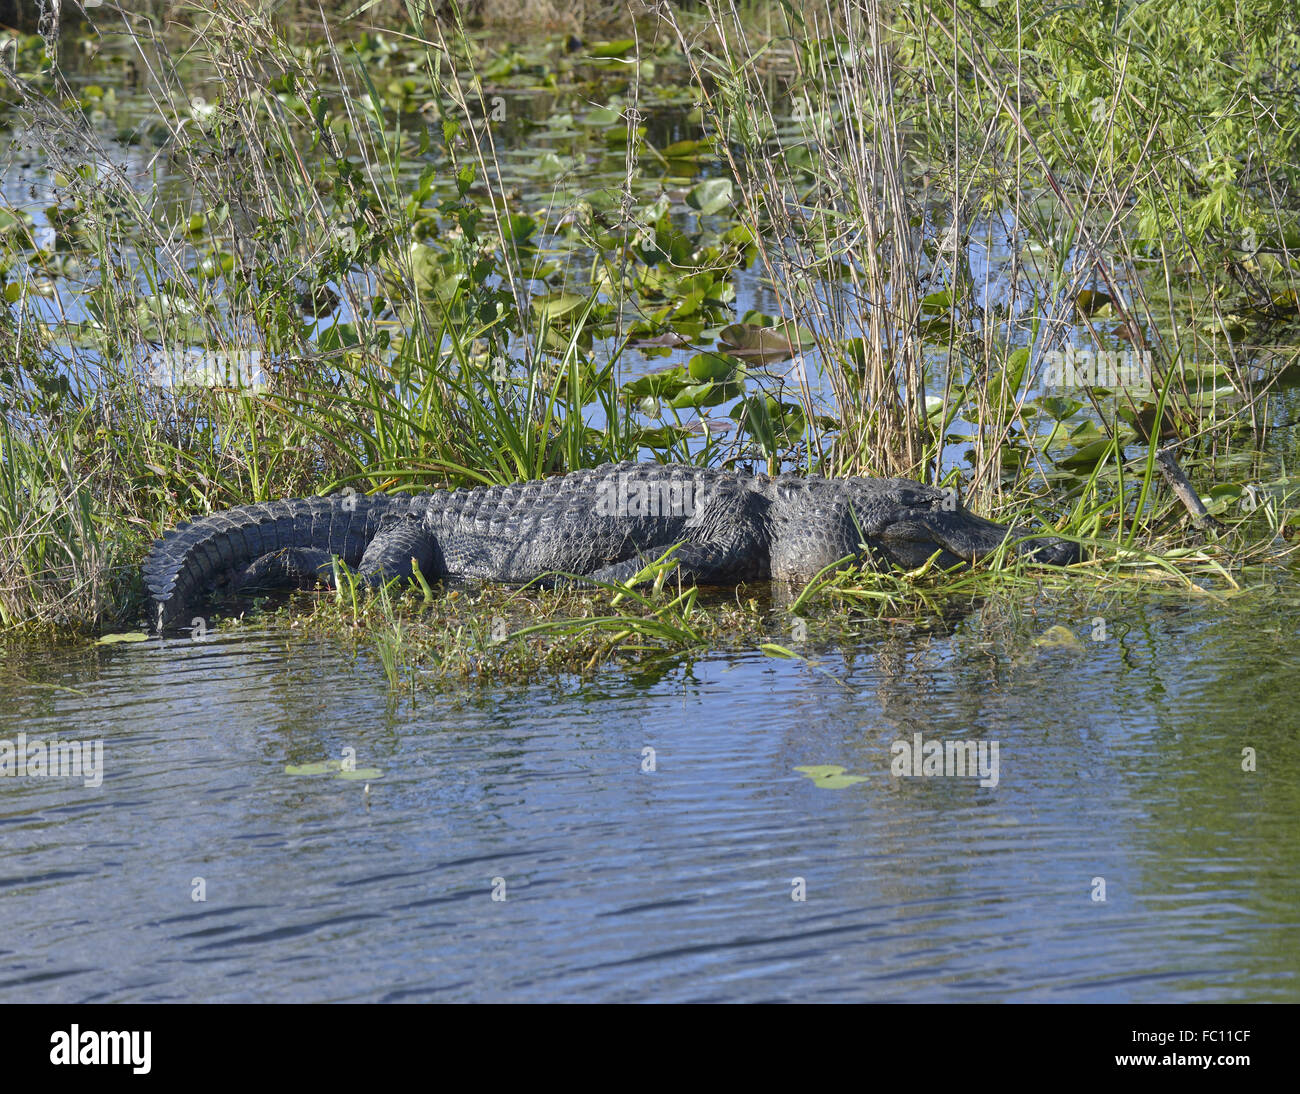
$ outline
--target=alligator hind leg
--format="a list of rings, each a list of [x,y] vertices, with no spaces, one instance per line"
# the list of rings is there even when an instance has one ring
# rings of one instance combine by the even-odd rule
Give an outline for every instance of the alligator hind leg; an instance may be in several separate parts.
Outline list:
[[[427,532],[418,517],[406,517],[383,528],[370,543],[360,561],[359,572],[367,584],[374,586],[396,577],[413,578],[413,563],[418,564],[421,575],[431,581],[445,576],[446,568],[435,538]]]
[[[321,582],[329,583],[332,576],[333,556],[328,550],[310,548],[287,548],[260,556],[235,576],[233,587],[239,593],[286,588],[310,588]]]

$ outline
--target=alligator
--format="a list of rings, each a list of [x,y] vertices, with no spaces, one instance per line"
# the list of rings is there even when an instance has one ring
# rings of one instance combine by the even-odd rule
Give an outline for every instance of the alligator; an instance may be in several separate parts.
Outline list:
[[[371,586],[399,577],[413,579],[415,566],[425,579],[476,578],[505,583],[626,582],[670,550],[683,578],[701,585],[731,585],[768,579],[807,580],[840,561],[913,570],[932,558],[945,569],[985,557],[1007,542],[1010,552],[1033,562],[1061,565],[1078,560],[1077,545],[1056,537],[1037,537],[971,514],[948,492],[909,480],[754,474],[685,465],[624,462],[536,481],[416,494],[337,494],[240,506],[176,527],[154,543],[142,571],[154,608],[153,624],[160,633],[191,625],[190,612],[219,587],[239,593],[328,582],[338,560]]]

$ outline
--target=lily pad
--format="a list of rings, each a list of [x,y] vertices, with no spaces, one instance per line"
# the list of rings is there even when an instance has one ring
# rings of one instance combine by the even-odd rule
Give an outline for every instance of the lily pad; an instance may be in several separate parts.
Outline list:
[[[825,789],[843,789],[861,782],[868,781],[866,777],[845,774],[846,769],[838,765],[806,765],[793,768],[810,778],[819,787]]]
[[[732,181],[726,178],[712,178],[701,182],[690,191],[686,198],[687,204],[704,215],[716,213],[732,205]]]
[[[634,431],[636,442],[640,445],[653,450],[666,450],[690,436],[690,431],[686,428],[674,425],[666,425],[657,427],[639,428]]]
[[[1073,631],[1066,627],[1058,624],[1050,628],[1043,634],[1034,639],[1032,644],[1036,647],[1067,649],[1076,652],[1083,652],[1085,648]]]
[[[561,291],[532,298],[531,305],[538,315],[551,321],[561,319],[575,312],[586,303],[586,298],[577,294]]]
[[[809,332],[801,331],[794,323],[771,327],[760,327],[745,323],[736,323],[723,328],[718,335],[719,348],[734,356],[762,364],[783,360],[814,344],[814,340]]]
[[[1057,460],[1058,466],[1072,470],[1091,468],[1104,459],[1112,449],[1113,443],[1108,437],[1085,444],[1069,455]]]
[[[928,294],[922,299],[921,303],[923,312],[931,314],[937,314],[946,312],[952,308],[954,301],[954,296],[951,290],[944,289]]]
[[[635,39],[620,39],[594,44],[588,48],[588,52],[590,56],[604,59],[625,57],[635,46]]]
[[[338,760],[328,760],[299,765],[286,765],[284,770],[286,774],[298,776],[306,776],[324,774],[334,771],[341,770],[342,762]]]
[[[1044,396],[1037,401],[1039,406],[1050,416],[1057,421],[1063,421],[1072,417],[1084,405],[1081,401],[1069,398],[1054,396]]]
[[[744,391],[743,385],[738,383],[715,383],[710,381],[697,385],[689,385],[668,402],[673,409],[709,408],[718,406],[725,402],[738,398]]]
[[[532,217],[526,214],[509,214],[502,220],[502,226],[505,237],[510,241],[519,244],[526,242],[536,231],[539,226],[537,221]]]
[[[608,107],[601,107],[592,110],[579,120],[578,124],[586,126],[603,128],[623,122],[623,115],[619,110]]]
[[[380,779],[383,775],[382,770],[373,767],[345,769],[341,760],[334,759],[298,765],[289,764],[284,767],[285,774],[296,776],[313,776],[333,773],[337,778],[354,781]]]
[[[1076,297],[1076,307],[1080,314],[1088,316],[1093,316],[1103,312],[1113,304],[1112,298],[1104,292],[1093,290],[1081,290]]]
[[[686,366],[692,378],[700,382],[711,381],[722,381],[730,378],[737,372],[736,363],[723,355],[710,353],[701,353],[693,356]]]
[[[665,159],[699,160],[713,155],[713,144],[708,140],[692,140],[688,139],[674,142],[660,150]]]
[[[689,385],[688,374],[684,368],[678,366],[672,368],[644,375],[624,384],[621,389],[621,393],[627,400],[636,401],[646,398],[673,398]]]

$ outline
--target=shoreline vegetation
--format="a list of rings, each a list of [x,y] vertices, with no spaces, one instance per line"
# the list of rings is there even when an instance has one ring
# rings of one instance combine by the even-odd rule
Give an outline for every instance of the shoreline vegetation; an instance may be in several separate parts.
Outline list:
[[[973,4],[705,0],[618,8],[537,0],[506,7],[413,1],[326,5],[167,1],[127,12],[109,2],[59,24],[30,3],[0,5],[0,115],[9,141],[0,219],[0,635],[45,641],[136,629],[144,611],[138,566],[153,538],[180,521],[249,502],[340,490],[422,490],[531,478],[627,458],[836,474],[900,475],[959,490],[974,512],[1078,539],[1088,560],[1057,575],[998,560],[961,573],[841,573],[769,601],[766,591],[702,597],[664,572],[655,588],[557,595],[465,589],[363,598],[345,579],[289,628],[366,636],[395,687],[415,664],[459,675],[577,668],[744,641],[792,657],[808,632],[832,636],[853,620],[926,619],[988,596],[1022,604],[1048,588],[1080,607],[1135,593],[1228,598],[1292,579],[1300,485],[1295,477],[1300,343],[1300,36],[1283,1],[1193,0],[1071,8],[1006,1]]]

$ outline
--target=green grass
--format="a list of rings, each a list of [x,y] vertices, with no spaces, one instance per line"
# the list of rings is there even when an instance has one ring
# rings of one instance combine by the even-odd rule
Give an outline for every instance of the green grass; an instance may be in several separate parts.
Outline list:
[[[29,124],[59,189],[37,208],[0,209],[0,485],[0,628],[92,632],[135,625],[141,606],[138,566],[151,537],[177,520],[247,502],[341,488],[408,490],[529,478],[639,455],[839,473],[903,474],[962,487],[973,510],[1081,539],[1094,561],[1056,576],[997,560],[966,574],[831,574],[773,608],[923,617],[958,599],[1070,582],[1101,590],[1162,586],[1220,595],[1286,561],[1297,521],[1286,452],[1258,445],[1277,385],[1294,360],[1297,305],[1294,32],[1230,0],[1181,3],[1178,27],[1144,7],[1083,21],[1063,10],[1030,20],[1012,3],[958,10],[926,3],[739,6],[720,0],[669,10],[666,22],[622,25],[619,41],[504,42],[416,5],[383,7],[386,35],[332,18],[327,29],[249,19],[242,4],[218,0],[182,36],[162,37],[143,14],[85,33],[88,79],[71,83],[32,37],[19,40],[0,108],[11,125]],[[392,686],[410,686],[412,664],[594,667],[607,657],[658,657],[764,633],[778,646],[783,628],[755,609],[703,607],[693,590],[502,594],[513,613],[511,654],[469,618],[451,624],[458,598],[366,599],[345,582],[304,624],[369,633]],[[1112,348],[1126,329],[1151,348],[1158,385],[1146,398],[1092,384],[1076,398],[1047,395],[1037,384],[1045,356],[1066,343]],[[1156,475],[1148,437],[1165,433],[1231,528],[1216,544],[1189,530]],[[995,221],[1009,225],[1022,275],[1012,296],[991,301],[973,254],[993,243]],[[830,407],[814,403],[809,371],[787,374],[740,346],[793,332],[834,393]],[[512,150],[558,119],[574,161],[519,164]],[[673,336],[698,351],[670,372],[629,376],[649,341]],[[735,281],[752,268],[780,301],[780,316],[735,315]],[[643,118],[670,97],[699,138],[663,147]],[[482,120],[545,96],[554,104],[510,137]],[[1240,324],[1282,345],[1282,362],[1260,381]],[[150,375],[199,361],[221,381],[160,388]]]

